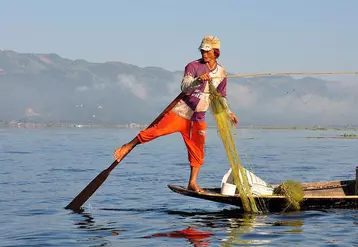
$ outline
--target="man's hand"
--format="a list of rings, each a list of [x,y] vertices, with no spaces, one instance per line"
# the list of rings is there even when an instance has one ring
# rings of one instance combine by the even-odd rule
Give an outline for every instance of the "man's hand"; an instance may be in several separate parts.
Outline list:
[[[209,81],[211,78],[209,74],[210,73],[204,73],[206,74],[202,74],[202,75],[198,77],[199,80],[203,82],[204,81]]]
[[[234,113],[230,113],[230,117],[232,122],[235,127],[236,127],[236,126],[239,122],[239,120],[235,114]]]

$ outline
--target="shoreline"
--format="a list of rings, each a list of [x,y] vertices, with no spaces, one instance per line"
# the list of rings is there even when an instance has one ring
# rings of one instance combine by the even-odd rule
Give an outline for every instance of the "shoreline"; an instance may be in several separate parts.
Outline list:
[[[0,128],[61,128],[105,128],[128,129],[143,129],[147,128],[148,124],[137,124],[133,123],[127,124],[92,124],[60,123],[21,123],[23,122],[17,123],[6,123],[0,122]],[[290,126],[270,125],[264,126],[245,125],[235,128],[238,129],[244,129],[267,130],[312,130],[316,131],[339,130],[345,130],[358,131],[358,126],[346,126],[348,127],[340,126]],[[208,125],[207,129],[214,129],[217,127],[214,125]]]

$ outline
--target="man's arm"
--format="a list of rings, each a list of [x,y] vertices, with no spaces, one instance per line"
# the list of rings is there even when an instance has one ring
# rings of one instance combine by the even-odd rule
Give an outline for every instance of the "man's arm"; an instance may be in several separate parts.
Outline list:
[[[232,122],[235,126],[238,124],[239,120],[236,115],[232,112],[228,104],[226,96],[227,96],[226,90],[227,88],[227,78],[224,78],[222,82],[221,82],[217,88],[217,90],[222,96],[222,102],[227,112],[230,116]]]
[[[197,77],[197,73],[194,67],[190,62],[185,68],[183,78],[181,84],[181,88],[182,92],[188,92],[192,91],[203,82],[200,78],[201,77]]]
[[[222,101],[226,110],[230,117],[233,124],[234,125],[236,126],[239,122],[239,120],[237,116],[231,111],[229,106],[228,105],[226,97],[222,97]]]
[[[229,114],[233,113],[232,112],[228,104],[226,96],[224,97],[223,95],[222,100],[222,102],[224,106],[224,107]]]
[[[195,77],[190,74],[185,74],[183,77],[181,85],[181,88],[182,92],[187,92],[192,91],[203,82],[198,79],[199,78],[193,78]]]

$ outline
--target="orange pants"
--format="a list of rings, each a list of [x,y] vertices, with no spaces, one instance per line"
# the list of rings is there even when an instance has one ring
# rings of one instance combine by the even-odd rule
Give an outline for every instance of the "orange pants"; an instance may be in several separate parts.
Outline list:
[[[205,122],[194,122],[177,115],[174,111],[170,111],[163,116],[163,117],[157,124],[150,128],[140,131],[137,137],[140,143],[145,143],[162,136],[174,133],[176,132],[180,132],[184,140],[186,147],[188,151],[188,159],[191,166],[196,167],[200,167],[204,162],[204,150],[206,131],[207,126]]]

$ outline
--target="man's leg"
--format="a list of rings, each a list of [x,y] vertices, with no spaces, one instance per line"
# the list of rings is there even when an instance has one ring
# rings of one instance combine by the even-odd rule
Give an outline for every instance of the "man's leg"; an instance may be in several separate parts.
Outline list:
[[[201,166],[204,162],[204,150],[206,131],[206,123],[200,123],[194,122],[190,129],[182,133],[188,152],[188,157],[190,164],[191,169],[190,176],[187,189],[199,192],[203,192],[203,190],[199,187],[197,183],[197,179]]]
[[[189,166],[191,167],[190,176],[187,188],[190,190],[198,192],[203,192],[203,190],[198,186],[197,182],[197,178],[200,170],[200,165],[199,167]]]
[[[145,143],[157,138],[161,136],[167,135],[175,132],[179,132],[182,127],[182,118],[175,114],[175,113],[171,111],[166,114],[163,117],[158,123],[150,128],[143,130],[131,141],[123,145],[115,150],[114,155],[115,159],[119,161],[123,159],[136,145]]]

